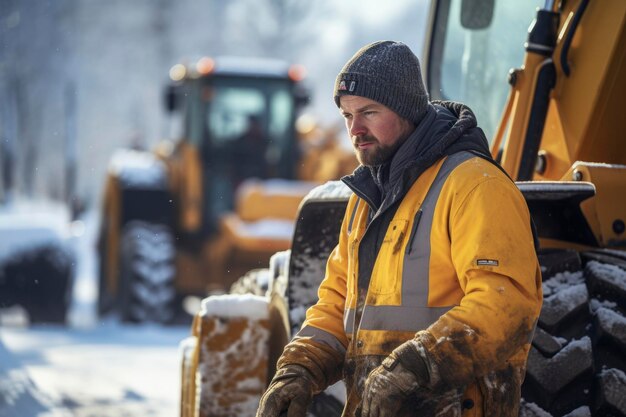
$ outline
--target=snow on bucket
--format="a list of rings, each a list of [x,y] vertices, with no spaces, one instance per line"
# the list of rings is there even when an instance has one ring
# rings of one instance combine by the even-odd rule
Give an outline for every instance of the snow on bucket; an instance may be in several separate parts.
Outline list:
[[[196,330],[199,340],[197,385],[196,390],[197,398],[196,405],[200,416],[254,416],[267,381],[269,325],[268,298],[251,295],[232,295],[212,296],[204,300],[196,324]]]

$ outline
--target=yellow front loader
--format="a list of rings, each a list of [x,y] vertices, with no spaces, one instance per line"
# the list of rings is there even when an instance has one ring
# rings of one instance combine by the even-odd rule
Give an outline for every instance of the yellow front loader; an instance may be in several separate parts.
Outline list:
[[[227,57],[215,58],[203,57],[193,65],[176,64],[170,71],[171,83],[166,90],[165,103],[173,121],[182,125],[182,136],[174,142],[163,142],[150,152],[131,149],[119,150],[111,160],[105,189],[99,242],[100,266],[99,308],[101,313],[116,310],[123,320],[134,322],[151,321],[169,323],[190,318],[185,312],[193,307],[193,300],[211,293],[222,293],[249,270],[264,266],[271,254],[290,248],[294,221],[300,201],[311,188],[322,181],[350,171],[356,164],[355,157],[345,158],[346,151],[330,146],[332,139],[304,141],[296,128],[297,115],[309,99],[302,82],[305,70],[300,66],[290,66],[281,61]],[[306,174],[304,167],[319,166],[321,160],[336,162],[321,170]],[[311,137],[314,127],[299,129]]]

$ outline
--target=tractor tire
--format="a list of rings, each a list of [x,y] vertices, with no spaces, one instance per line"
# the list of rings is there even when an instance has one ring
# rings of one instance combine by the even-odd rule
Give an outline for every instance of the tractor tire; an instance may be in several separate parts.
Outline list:
[[[603,416],[626,417],[626,331],[626,252],[606,249],[579,253],[572,250],[550,250],[540,251],[539,258],[543,274],[544,301],[529,354],[526,377],[522,389],[523,402],[519,412],[521,417],[580,416],[598,417]]]
[[[108,264],[109,255],[108,251],[110,251],[107,234],[105,231],[107,227],[106,223],[108,219],[102,219],[103,224],[99,242],[97,246],[99,262],[98,269],[98,286],[97,311],[98,317],[103,317],[115,311],[115,297],[109,290],[107,281],[108,269],[114,267]]]
[[[174,284],[175,272],[175,248],[173,236],[168,226],[138,221],[128,222],[124,229],[122,235],[121,247],[120,296],[120,309],[122,321],[138,323],[146,322],[169,323],[175,318],[175,306],[176,292]]]
[[[229,290],[229,294],[251,294],[261,296],[265,296],[267,292],[269,279],[269,269],[265,268],[260,268],[258,269],[254,269],[248,272],[232,284]]]

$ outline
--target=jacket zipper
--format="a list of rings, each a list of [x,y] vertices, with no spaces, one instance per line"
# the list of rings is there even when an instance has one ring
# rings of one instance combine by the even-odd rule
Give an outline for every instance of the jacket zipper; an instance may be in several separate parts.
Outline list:
[[[411,254],[413,251],[413,246],[419,223],[422,216],[422,209],[419,209],[416,214],[414,219],[408,244],[407,243],[406,252],[407,254]]]

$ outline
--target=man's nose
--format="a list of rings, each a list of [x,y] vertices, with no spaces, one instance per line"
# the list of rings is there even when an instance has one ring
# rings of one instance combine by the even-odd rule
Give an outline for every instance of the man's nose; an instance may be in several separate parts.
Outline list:
[[[362,122],[361,118],[357,116],[355,116],[351,121],[351,123],[349,127],[349,133],[351,137],[359,136],[363,136],[367,133],[367,129],[366,127]]]

